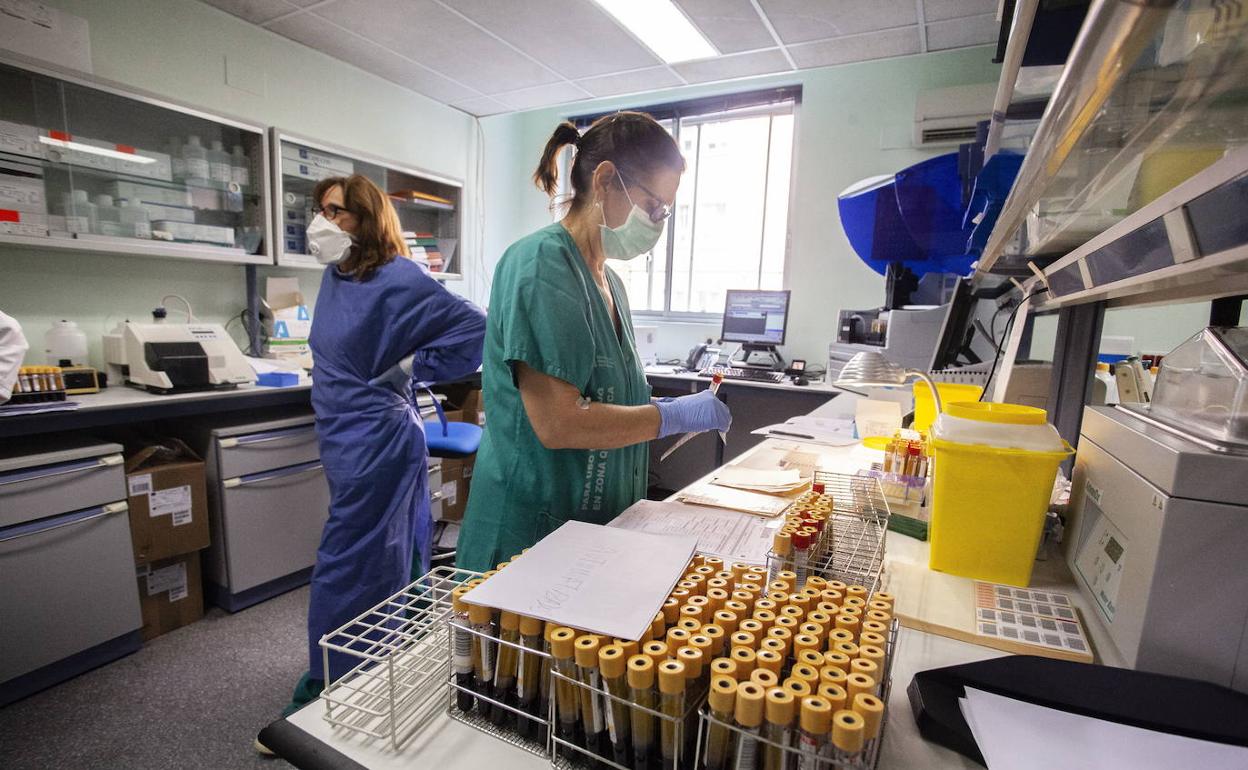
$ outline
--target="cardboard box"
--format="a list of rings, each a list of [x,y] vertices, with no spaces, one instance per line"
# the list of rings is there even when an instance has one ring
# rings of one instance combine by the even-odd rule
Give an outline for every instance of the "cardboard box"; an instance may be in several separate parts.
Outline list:
[[[30,236],[47,236],[49,228],[48,223],[49,217],[45,214],[23,212],[6,209],[0,204],[0,233],[7,234]]]
[[[136,564],[145,564],[207,548],[210,542],[204,462],[184,443],[175,439],[169,439],[127,452],[126,469],[131,534]]]
[[[167,233],[174,241],[189,242],[198,242],[224,246],[235,246],[235,237],[233,228],[196,224],[166,220],[157,220],[150,223],[152,230]]]
[[[453,459],[445,458],[440,461],[442,466],[442,521],[462,521],[466,508],[473,465],[475,464],[475,456],[461,459]]]
[[[147,641],[203,618],[203,594],[199,550],[189,553],[139,566],[136,570],[142,617],[142,637]]]
[[[0,120],[0,151],[35,158],[42,158],[41,144],[38,139],[39,132],[36,127]]]
[[[44,180],[38,169],[24,164],[13,163],[0,166],[0,209],[36,214],[48,214]]]
[[[482,389],[472,389],[462,401],[461,410],[464,416],[463,418],[465,422],[469,422],[484,427],[485,423],[485,412]]]

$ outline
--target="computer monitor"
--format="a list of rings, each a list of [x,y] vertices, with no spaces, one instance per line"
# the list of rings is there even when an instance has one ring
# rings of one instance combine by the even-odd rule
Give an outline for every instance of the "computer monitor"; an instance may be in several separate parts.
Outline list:
[[[784,344],[787,326],[787,316],[790,294],[789,290],[727,290],[721,337],[724,342],[741,343],[750,347],[772,347]]]
[[[981,363],[981,359],[973,350],[971,346],[976,330],[975,319],[975,310],[977,301],[970,286],[970,280],[965,278],[958,281],[948,305],[948,309],[941,328],[930,366],[931,370],[940,370]]]

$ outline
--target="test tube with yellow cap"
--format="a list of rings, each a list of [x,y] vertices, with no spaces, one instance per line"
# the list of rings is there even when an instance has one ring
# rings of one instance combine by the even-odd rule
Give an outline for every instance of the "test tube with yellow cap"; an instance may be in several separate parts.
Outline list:
[[[733,750],[732,732],[725,726],[734,723],[735,702],[738,685],[735,679],[724,675],[717,675],[712,678],[708,700],[708,704],[714,720],[708,726],[707,733],[705,766],[706,770],[727,770],[731,767]]]
[[[575,658],[575,645],[576,633],[572,628],[558,627],[551,633],[551,648],[554,659],[554,669],[563,677],[554,682],[559,737],[566,742],[575,744],[579,743],[577,731],[579,719],[577,689],[573,682],[577,677]]]
[[[800,756],[799,768],[815,768],[820,755],[824,753],[832,723],[833,711],[830,703],[822,697],[816,695],[802,698],[800,712],[800,734],[798,745]]]
[[[865,740],[865,720],[854,711],[846,709],[834,713],[832,717],[832,743],[840,756],[846,758],[856,754],[862,750]]]
[[[708,623],[703,625],[699,631],[699,635],[703,636],[711,640],[712,644],[712,653],[719,654],[724,648],[727,635],[722,627],[713,623]]]
[[[579,690],[581,713],[581,718],[585,748],[595,754],[602,756],[606,754],[607,748],[604,743],[610,740],[606,733],[606,720],[603,701],[599,693],[602,683],[599,667],[599,654],[601,647],[601,637],[586,633],[575,640],[575,659],[578,679],[584,687]]]
[[[613,697],[607,699],[605,713],[608,731],[608,736],[612,746],[614,761],[618,764],[627,766],[630,762],[631,734],[631,721],[628,704],[629,690],[626,673],[627,667],[627,659],[623,647],[617,644],[611,644],[599,648],[599,666],[605,689]]]
[[[758,765],[758,738],[764,718],[765,706],[765,693],[762,687],[752,682],[739,683],[737,689],[734,716],[736,725],[739,730],[735,755],[734,770],[755,770]]]
[[[686,703],[696,702],[702,698],[706,691],[709,678],[709,668],[701,650],[690,645],[675,650],[675,659],[680,661],[685,665],[686,688]],[[697,709],[691,711],[685,723],[684,732],[684,757],[694,757],[697,735]]]
[[[516,706],[515,683],[517,674],[520,637],[519,628],[519,616],[513,612],[503,611],[500,617],[500,624],[497,665],[494,672],[493,695],[496,702],[509,706]],[[494,722],[502,726],[514,725],[514,713],[506,709],[495,706],[492,716]]]
[[[492,718],[493,709],[490,703],[485,699],[492,698],[492,694],[496,652],[493,612],[491,608],[473,604],[469,606],[470,623],[475,632],[472,636],[472,657],[477,691],[483,698],[477,702],[479,713],[486,718]]]
[[[724,676],[729,677],[735,681],[742,679],[748,679],[748,673],[741,677],[739,665],[735,661],[728,657],[720,657],[712,660],[710,666],[710,672],[713,681],[715,677]]]
[[[729,657],[737,664],[739,675],[744,678],[749,676],[756,666],[756,652],[751,647],[734,647],[731,651]]]
[[[643,654],[631,656],[628,662],[628,680],[630,697],[634,706],[631,710],[633,761],[634,768],[649,768],[655,742],[655,717],[645,709],[655,710],[655,665],[651,658]]]
[[[788,570],[792,568],[792,535],[782,529],[774,535],[773,540],[772,553],[769,558],[769,571],[767,580],[768,584],[777,580],[779,573],[783,570]]]
[[[833,712],[845,709],[847,707],[848,697],[843,685],[830,682],[821,682],[818,689],[818,695],[827,701],[831,705]]]
[[[687,681],[684,663],[679,660],[666,660],[658,665],[658,676],[660,696],[660,709],[665,718],[660,720],[660,742],[664,770],[675,770],[679,767],[684,743],[682,733]]]
[[[879,697],[868,693],[859,693],[854,698],[852,704],[852,710],[864,720],[864,736],[867,741],[878,737],[883,719],[884,703]]]
[[[543,641],[543,621],[529,616],[522,616],[520,620],[520,635],[522,648],[517,673],[516,683],[518,708],[523,712],[544,720],[547,715],[539,712],[539,696]],[[531,739],[537,734],[538,723],[533,720],[521,717],[519,721],[519,730],[522,736]]]
[[[473,635],[463,627],[470,625],[469,612],[469,605],[463,601],[463,595],[471,589],[465,585],[452,591],[452,609],[456,623],[451,626],[453,646],[452,665],[456,686],[461,689],[456,689],[456,707],[463,712],[470,712],[475,700],[470,691],[475,689],[475,681],[473,651]]]
[[[641,649],[641,653],[650,657],[657,666],[669,657],[669,649],[667,643],[660,641],[652,641],[644,644]]]
[[[763,770],[785,770],[786,759],[784,747],[790,744],[790,734],[795,717],[797,700],[789,690],[772,685],[765,690],[765,723],[762,736],[770,743],[764,744],[763,759]]]

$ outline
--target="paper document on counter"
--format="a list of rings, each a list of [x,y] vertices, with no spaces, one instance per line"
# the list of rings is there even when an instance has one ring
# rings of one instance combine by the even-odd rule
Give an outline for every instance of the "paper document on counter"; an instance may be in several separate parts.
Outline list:
[[[764,520],[755,515],[676,502],[641,500],[619,515],[607,526],[651,533],[689,535],[697,538],[697,551],[731,561],[765,564],[768,551],[771,547],[775,531],[782,523],[781,519]]]
[[[784,494],[804,487],[808,482],[803,478],[799,469],[759,469],[730,465],[717,470],[711,481],[716,485],[772,494]]]
[[[1075,768],[1093,770],[1170,770],[1174,768],[1218,768],[1222,770],[1248,770],[1248,748],[1179,736],[1045,707],[968,687],[960,705],[989,770],[1049,770],[1053,768]]]
[[[855,432],[853,420],[844,419],[801,416],[790,419],[784,423],[767,426],[755,430],[752,434],[787,439],[794,439],[833,446],[848,446],[858,442]]]
[[[653,534],[569,520],[495,575],[463,596],[466,602],[508,611],[585,631],[632,640],[639,640],[684,572],[697,544],[697,537]]]
[[[765,517],[774,517],[783,512],[792,501],[787,498],[782,498],[760,493],[717,486],[710,484],[697,484],[677,494],[676,499],[686,503],[744,512]]]

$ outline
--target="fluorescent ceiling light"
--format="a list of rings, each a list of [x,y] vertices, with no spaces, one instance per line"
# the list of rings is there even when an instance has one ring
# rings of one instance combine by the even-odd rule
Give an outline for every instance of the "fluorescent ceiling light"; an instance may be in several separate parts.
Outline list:
[[[718,52],[671,0],[594,0],[606,11],[657,55],[669,64],[718,56]]]
[[[84,152],[141,164],[153,163],[156,159],[132,153],[127,153],[68,140],[63,140],[41,135],[39,139],[42,143],[62,148]]]

